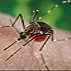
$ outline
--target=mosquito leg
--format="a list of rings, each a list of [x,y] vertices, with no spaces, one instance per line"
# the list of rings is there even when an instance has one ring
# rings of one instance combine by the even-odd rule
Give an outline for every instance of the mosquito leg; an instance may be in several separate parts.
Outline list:
[[[23,45],[24,47],[26,45],[36,37],[38,36],[35,36],[32,38]]]
[[[42,36],[44,34],[40,35],[37,35],[37,33],[34,37],[33,35],[33,38],[32,38],[23,45],[24,46],[26,45],[36,37]],[[21,49],[24,47],[20,47],[17,51],[16,51],[10,56],[4,61],[7,61],[9,59]],[[5,48],[6,49],[9,47]],[[47,35],[49,35],[48,33]],[[20,40],[20,39],[19,38],[19,40]],[[12,46],[12,45],[11,44],[11,46]]]
[[[24,45],[18,49],[11,55],[4,61],[7,61],[8,60],[13,56],[20,50],[24,47],[23,46],[24,46],[34,39],[36,37],[33,38],[24,44]]]
[[[42,52],[42,50],[44,46],[51,36],[50,34],[42,34],[45,35],[49,35],[47,39],[45,41],[40,49],[39,49],[42,60],[47,70],[49,71],[49,69],[44,59]]]
[[[8,60],[13,56],[20,50],[24,47],[23,46],[24,46],[30,42],[29,40],[29,42],[24,44],[24,45],[17,50],[4,61],[7,61]]]
[[[23,27],[24,30],[25,28],[25,26],[22,14],[19,14],[19,16],[20,16]]]
[[[39,16],[39,10],[36,10],[36,14],[35,12],[34,19],[37,15],[37,20]]]
[[[16,22],[19,18],[20,16],[22,24],[24,29],[25,29],[25,26],[22,14],[19,14],[18,16],[12,25],[13,26],[14,26]]]
[[[34,10],[32,13],[31,20],[30,18],[30,23],[34,21],[34,20],[37,15],[37,20],[39,16],[39,10],[36,10],[36,13]]]
[[[46,62],[45,62],[42,52],[40,50],[40,54],[43,62],[47,70],[49,71],[49,69]]]
[[[17,33],[21,34],[20,33],[16,28],[16,27],[13,26],[14,28],[17,32]],[[12,25],[12,23],[11,19],[9,19],[11,23]]]
[[[58,7],[62,4],[68,3],[71,2],[71,0],[66,0],[68,1],[63,1],[58,4],[57,4],[54,6],[48,11],[40,17],[38,18],[40,19],[46,15],[47,14],[48,14],[54,9]]]
[[[40,19],[39,14],[39,10],[36,10],[35,16],[34,17],[38,16],[37,17],[37,21],[38,20]]]
[[[4,26],[0,26],[1,28],[6,27],[13,27],[18,19],[19,19],[20,16],[21,20],[24,30],[25,28],[25,26],[22,14],[19,14],[18,16],[12,25]]]
[[[21,47],[17,50],[4,61],[7,61],[8,60],[13,56],[20,50],[24,47],[23,46],[27,45],[27,44],[35,38],[35,36],[27,42]],[[11,45],[4,49],[5,50],[14,44],[13,42]],[[17,42],[16,40],[15,43]]]
[[[32,38],[23,45],[24,46],[34,39],[34,38],[42,36],[47,35],[51,35],[49,34],[44,34],[38,35],[38,33],[36,33],[35,36],[31,36],[34,37]],[[47,40],[50,38],[49,36]],[[38,51],[41,51],[42,47],[41,49]],[[43,46],[44,46],[44,45],[43,44]]]
[[[23,49],[21,47],[17,50],[5,60],[5,61],[9,60],[13,55],[14,57],[14,53],[15,54],[21,49]]]
[[[49,69],[44,59],[42,52],[42,50],[44,46],[48,40],[51,36],[51,34],[42,34],[37,37],[48,35],[49,35],[45,42],[43,44],[41,48],[39,49],[42,60],[47,70],[49,71]]]
[[[17,50],[4,61],[7,61],[8,60],[13,56],[20,50],[24,47],[23,46],[24,46],[34,39],[35,38],[32,39],[26,43],[24,45]]]
[[[42,50],[44,46],[51,36],[51,34],[44,34],[38,35],[38,33],[34,34],[37,36],[35,36],[23,45],[24,46],[34,39],[35,37],[46,36],[44,35],[49,35],[45,42],[44,42],[42,46],[39,50],[39,51],[43,51]]]
[[[17,42],[21,40],[21,38],[19,38],[11,44],[2,50],[4,50],[4,51],[11,47],[13,45]]]
[[[24,47],[21,47],[10,56],[4,61],[7,61],[9,59],[21,49]],[[36,34],[36,36],[35,36],[28,41],[23,45],[21,46],[25,46],[26,45],[36,37],[40,37]],[[11,44],[11,45],[4,49],[5,51],[7,49],[17,42],[16,40],[15,42]],[[19,38],[19,40],[20,40],[20,39]]]
[[[54,39],[54,36],[52,34],[52,41],[65,41],[71,39],[71,37],[63,39]]]
[[[39,50],[39,51],[43,51],[42,50],[44,46],[47,42],[51,36],[52,35],[46,34],[49,35],[48,37],[43,44]]]
[[[33,19],[35,11],[33,11],[29,22],[30,23],[34,21],[34,19]]]

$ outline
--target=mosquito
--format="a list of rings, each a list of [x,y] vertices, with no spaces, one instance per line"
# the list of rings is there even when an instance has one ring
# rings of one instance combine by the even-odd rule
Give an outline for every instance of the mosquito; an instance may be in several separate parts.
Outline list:
[[[62,4],[69,3],[71,2],[71,0],[66,0],[68,1],[63,1],[58,4],[57,4],[51,8],[51,9],[41,16],[39,16],[39,10],[33,11],[29,22],[29,24],[26,28],[25,26],[22,14],[19,14],[15,20],[13,24],[12,22],[12,25],[4,26],[0,26],[1,28],[8,27],[13,27],[15,28],[16,31],[17,31],[20,36],[21,37],[17,38],[18,39],[11,44],[5,48],[4,47],[4,51],[8,49],[9,48],[22,39],[25,40],[28,36],[29,40],[25,42],[26,43],[21,46],[23,47],[21,47],[10,56],[4,61],[7,61],[8,60],[13,56],[26,45],[33,40],[35,41],[39,41],[40,42],[44,40],[45,40],[43,44],[40,48],[39,51],[43,62],[47,70],[49,70],[48,66],[47,65],[43,56],[43,55],[42,51],[45,44],[46,44],[50,37],[51,37],[51,40],[54,41],[63,41],[71,39],[71,37],[70,37],[63,39],[56,39],[58,40],[54,39],[54,32],[52,28],[52,27],[47,24],[43,22],[35,22],[34,20],[36,16],[37,20],[42,19],[45,15],[49,14],[52,10],[56,8]],[[17,30],[16,27],[15,27],[14,26],[17,21],[19,18],[20,16],[23,28],[24,31],[22,32],[20,32]],[[46,41],[45,39],[46,37]]]

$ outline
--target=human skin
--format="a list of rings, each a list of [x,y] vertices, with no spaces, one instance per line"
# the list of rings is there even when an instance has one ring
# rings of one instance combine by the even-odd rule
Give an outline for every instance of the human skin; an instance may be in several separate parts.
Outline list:
[[[40,42],[32,41],[27,45],[24,47],[17,53],[12,57],[8,60],[6,61],[4,60],[8,57],[13,53],[20,47],[25,43],[24,40],[22,40],[19,42],[18,42],[14,45],[5,51],[3,49],[10,45],[10,44],[16,40],[16,38],[19,38],[19,35],[13,27],[6,27],[4,28],[0,28],[0,70],[18,70],[16,69],[21,70],[46,70],[45,65],[44,65],[40,55],[39,52],[40,47],[42,46],[43,42]],[[54,42],[50,40],[52,39],[49,39],[49,40],[45,46],[44,47],[42,52],[45,60],[46,63],[47,61],[47,65],[50,70],[70,70],[71,68],[71,42],[70,44],[71,40],[63,41],[58,41]],[[10,22],[14,22],[15,18],[11,16],[6,14],[0,13],[0,26],[3,25],[3,26],[7,25],[11,25],[12,23]],[[55,38],[54,36],[55,39],[67,38],[71,36],[71,33],[66,31],[55,29],[54,28],[55,35],[54,33]],[[15,26],[20,30],[22,27],[20,26],[21,24],[21,22],[17,22]],[[25,24],[28,24],[28,22],[25,22]]]

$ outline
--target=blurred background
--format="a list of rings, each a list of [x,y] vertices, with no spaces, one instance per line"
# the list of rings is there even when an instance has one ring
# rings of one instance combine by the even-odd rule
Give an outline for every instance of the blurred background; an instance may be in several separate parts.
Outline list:
[[[23,16],[24,20],[25,20],[29,21],[31,14],[33,10],[39,10],[40,14],[39,13],[40,16],[44,14],[45,13],[50,9],[56,4],[57,4],[62,1],[64,0],[0,0],[0,12],[1,12],[12,15],[12,16],[17,17],[20,12]],[[71,31],[71,3],[69,3],[61,5],[57,8],[56,8],[50,13],[44,17],[40,20],[37,20],[43,22],[44,22],[48,24],[53,27],[59,28],[65,30]]]

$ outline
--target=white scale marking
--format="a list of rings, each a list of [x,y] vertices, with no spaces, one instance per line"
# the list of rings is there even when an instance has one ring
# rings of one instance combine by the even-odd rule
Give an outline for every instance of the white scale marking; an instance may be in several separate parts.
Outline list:
[[[52,41],[56,41],[58,40],[54,40]]]
[[[60,6],[58,5],[58,4],[54,6],[56,7]]]
[[[12,25],[8,25],[11,27],[12,27]]]
[[[39,10],[35,10],[38,12],[39,12]]]
[[[71,0],[66,1],[69,2],[71,2]]]
[[[35,12],[34,10],[33,12]]]
[[[18,40],[15,41],[20,42]]]
[[[2,27],[1,25],[0,27]]]
[[[66,39],[64,40],[69,40],[67,39]]]
[[[52,11],[50,10],[46,13],[50,13]]]
[[[62,1],[62,3],[66,3],[68,1]]]
[[[40,20],[42,17],[39,17]]]

